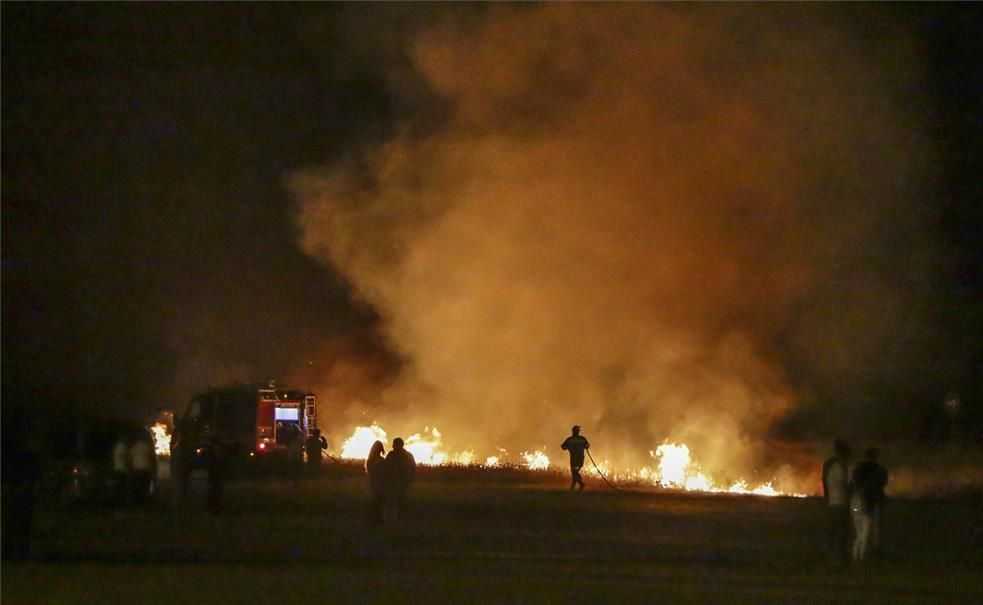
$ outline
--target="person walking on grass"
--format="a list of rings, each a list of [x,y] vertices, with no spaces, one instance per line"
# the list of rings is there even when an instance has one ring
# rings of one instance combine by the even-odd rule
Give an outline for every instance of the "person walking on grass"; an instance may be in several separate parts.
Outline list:
[[[571,481],[570,488],[571,490],[578,486],[580,490],[584,490],[585,484],[580,472],[584,464],[584,452],[589,449],[590,445],[588,441],[584,436],[580,435],[580,425],[575,425],[571,428],[572,433],[561,445],[561,449],[569,451],[571,474]]]

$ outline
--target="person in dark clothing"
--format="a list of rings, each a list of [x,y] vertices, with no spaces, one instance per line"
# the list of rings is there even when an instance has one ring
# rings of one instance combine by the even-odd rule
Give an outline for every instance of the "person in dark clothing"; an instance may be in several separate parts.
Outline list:
[[[861,560],[867,553],[876,553],[879,546],[879,524],[885,500],[885,490],[888,480],[888,471],[878,463],[878,450],[874,448],[868,448],[865,452],[865,459],[854,468],[852,479],[854,488],[859,495],[862,512],[867,518],[868,525],[866,538],[858,548]]]
[[[383,506],[385,486],[384,468],[385,462],[383,442],[377,440],[372,445],[365,463],[365,469],[367,477],[367,488],[369,499],[368,516],[370,524],[377,525],[383,521]]]
[[[584,436],[580,435],[580,426],[576,425],[571,428],[572,433],[561,445],[561,449],[568,451],[570,457],[571,479],[570,489],[574,489],[578,485],[580,490],[584,490],[585,484],[581,476],[580,472],[584,464],[584,452],[589,449],[590,445],[588,441]]]
[[[208,480],[208,488],[207,507],[210,513],[217,515],[221,513],[223,508],[223,501],[224,485],[228,468],[228,458],[226,449],[217,437],[213,437],[207,451],[206,465]]]
[[[322,455],[321,452],[326,449],[328,445],[326,439],[321,434],[320,429],[315,428],[305,442],[305,451],[307,458],[307,462],[308,474],[315,475],[320,467]]]
[[[404,441],[400,438],[394,438],[392,445],[392,449],[384,460],[384,481],[383,515],[384,521],[388,523],[397,522],[405,509],[409,487],[415,476],[416,461],[413,455],[404,449]]]
[[[293,425],[293,429],[291,430],[286,438],[287,445],[286,454],[286,465],[287,475],[290,479],[295,487],[299,486],[301,480],[303,475],[304,465],[303,455],[305,446],[303,434],[301,429]]]
[[[848,467],[851,454],[851,447],[840,439],[834,443],[834,456],[825,461],[822,470],[822,479],[824,498],[827,505],[827,520],[829,547],[833,558],[839,565],[847,562],[849,555],[849,536],[851,519],[850,506],[851,487]]]

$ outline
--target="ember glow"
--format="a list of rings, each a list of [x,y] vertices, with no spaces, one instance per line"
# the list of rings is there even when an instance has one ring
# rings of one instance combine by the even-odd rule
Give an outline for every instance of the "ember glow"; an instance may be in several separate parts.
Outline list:
[[[772,481],[753,487],[743,477],[728,484],[720,484],[701,471],[699,464],[695,462],[687,445],[666,441],[649,454],[656,462],[655,467],[621,468],[606,460],[598,462],[596,467],[589,461],[583,470],[586,474],[611,480],[688,491],[758,495],[763,496],[805,496],[805,494],[783,491],[775,488]],[[496,448],[497,453],[484,458],[484,463],[480,464],[474,450],[469,449],[454,453],[443,442],[443,434],[436,428],[427,427],[420,433],[416,433],[405,439],[405,448],[413,454],[418,463],[431,466],[454,465],[496,467],[510,464],[509,455],[504,448]],[[341,457],[349,459],[364,459],[375,439],[386,443],[387,432],[377,424],[356,427],[349,438],[343,442]],[[544,447],[530,451],[523,451],[511,464],[534,471],[561,470],[561,466],[552,463]]]
[[[170,446],[171,436],[168,430],[168,426],[164,423],[158,422],[148,428],[151,432],[154,444],[155,452],[157,456],[170,456]]]

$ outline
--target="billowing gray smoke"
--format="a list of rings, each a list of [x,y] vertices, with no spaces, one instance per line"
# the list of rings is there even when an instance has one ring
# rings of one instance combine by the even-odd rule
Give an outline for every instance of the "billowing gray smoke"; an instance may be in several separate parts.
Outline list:
[[[927,177],[925,141],[906,109],[918,110],[916,61],[898,34],[867,46],[839,12],[811,7],[688,5],[574,5],[492,8],[477,19],[443,19],[405,39],[412,72],[390,73],[395,106],[409,117],[389,140],[331,165],[293,175],[305,250],[342,271],[383,318],[390,344],[408,361],[399,378],[383,392],[377,419],[406,433],[436,424],[452,447],[517,451],[546,445],[551,455],[571,424],[581,423],[603,457],[624,465],[646,462],[650,450],[667,438],[687,443],[706,470],[745,473],[759,465],[763,439],[774,423],[813,395],[810,383],[848,383],[903,369],[907,357],[894,346],[901,326],[914,325],[919,301],[912,286],[922,268],[918,199]]]

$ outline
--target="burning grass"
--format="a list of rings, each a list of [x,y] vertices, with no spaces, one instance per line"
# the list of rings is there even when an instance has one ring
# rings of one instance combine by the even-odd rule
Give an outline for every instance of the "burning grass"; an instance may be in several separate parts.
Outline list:
[[[709,493],[751,494],[765,496],[791,495],[800,497],[806,494],[790,490],[784,491],[775,487],[776,479],[754,485],[744,478],[724,482],[703,472],[687,445],[667,440],[648,453],[654,464],[638,468],[624,468],[608,461],[594,462],[591,457],[583,470],[588,476],[626,484]],[[516,458],[503,448],[497,448],[496,452],[484,458],[484,464],[478,463],[474,449],[453,452],[443,441],[443,434],[435,427],[426,427],[422,432],[416,433],[405,439],[405,446],[414,456],[419,464],[428,466],[459,465],[475,467],[508,467],[539,471],[565,472],[564,467],[550,459],[545,446],[531,451],[523,451]],[[368,426],[358,426],[342,444],[340,458],[363,460],[375,440],[388,444],[388,433],[379,425],[374,423]],[[559,452],[565,460],[566,452]]]

